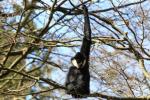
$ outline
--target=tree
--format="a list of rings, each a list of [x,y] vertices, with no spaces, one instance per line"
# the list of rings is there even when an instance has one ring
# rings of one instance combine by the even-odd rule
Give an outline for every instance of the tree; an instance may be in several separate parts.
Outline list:
[[[131,1],[105,0],[104,1],[98,0],[78,0],[48,0],[15,0],[2,0],[0,3],[0,16],[1,20],[0,25],[0,93],[0,99],[10,99],[15,98],[26,99],[68,99],[72,97],[66,94],[64,85],[65,79],[70,63],[70,59],[79,49],[83,36],[83,14],[81,6],[84,4],[88,6],[92,31],[92,46],[90,60],[91,88],[91,93],[88,98],[97,99],[101,98],[119,100],[121,99],[126,100],[140,99],[146,100],[149,98],[150,86],[149,62],[150,58],[149,49],[149,41],[150,37],[149,32],[149,11],[148,0]]]

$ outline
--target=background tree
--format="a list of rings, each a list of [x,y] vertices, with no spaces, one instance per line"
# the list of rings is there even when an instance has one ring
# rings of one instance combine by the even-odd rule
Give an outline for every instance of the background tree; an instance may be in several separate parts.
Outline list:
[[[150,41],[149,14],[150,8],[148,5],[150,2],[147,0],[135,0],[131,1],[123,0],[81,0],[12,0],[1,0],[0,3],[0,55],[0,99],[30,99],[68,99],[73,98],[66,94],[64,85],[65,79],[70,63],[70,59],[79,49],[83,36],[83,13],[81,7],[82,3],[88,6],[92,30],[92,45],[90,61],[91,85],[91,93],[87,99],[100,99],[100,98],[120,100],[121,99],[145,99],[149,98],[150,88],[150,79],[149,66],[150,54],[149,39]]]

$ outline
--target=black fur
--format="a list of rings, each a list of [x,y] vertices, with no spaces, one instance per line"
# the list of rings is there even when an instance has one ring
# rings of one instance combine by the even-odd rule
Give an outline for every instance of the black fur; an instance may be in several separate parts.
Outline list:
[[[86,63],[86,59],[84,55],[79,52],[77,52],[75,56],[71,58],[71,61],[75,59],[80,67],[79,66],[80,69],[83,68],[85,63]]]
[[[80,52],[76,53],[76,55],[70,60],[76,60],[77,64],[78,64],[79,68],[75,66],[70,67],[69,72],[68,71],[66,82],[67,94],[71,94],[72,96],[76,98],[80,98],[87,97],[89,95],[90,91],[89,86],[90,88],[90,82],[89,65],[89,57],[90,53],[91,39],[91,31],[89,18],[88,13],[88,11],[85,5],[83,5],[84,21],[84,37],[82,43],[81,49]]]
[[[74,98],[78,98],[85,97],[89,94],[90,90],[89,92],[89,79],[90,75],[89,77],[89,72],[87,72],[83,70],[81,70],[73,66],[71,67],[70,68],[68,75],[70,77],[67,77],[66,86],[66,87],[68,90],[67,89],[67,94],[71,94]]]

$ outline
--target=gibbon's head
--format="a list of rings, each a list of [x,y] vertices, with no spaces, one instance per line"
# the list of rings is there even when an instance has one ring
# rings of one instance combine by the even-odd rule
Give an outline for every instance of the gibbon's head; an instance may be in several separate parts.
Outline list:
[[[71,57],[71,61],[73,65],[74,66],[78,68],[82,68],[85,63],[86,63],[86,59],[85,59],[84,55],[79,52],[77,52],[75,56],[72,58]]]

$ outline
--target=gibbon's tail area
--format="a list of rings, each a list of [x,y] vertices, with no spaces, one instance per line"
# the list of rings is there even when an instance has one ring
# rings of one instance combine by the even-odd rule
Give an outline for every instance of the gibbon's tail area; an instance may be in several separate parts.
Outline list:
[[[69,69],[69,72],[68,72],[65,85],[67,89],[67,94],[71,94],[74,98],[83,98],[87,97],[90,93],[90,81],[89,64],[90,47],[91,45],[91,31],[89,18],[88,14],[88,10],[86,6],[84,4],[83,6],[84,22],[84,37],[82,43],[82,45],[79,53],[78,51],[75,56],[71,58],[71,60],[73,67],[72,65]]]

